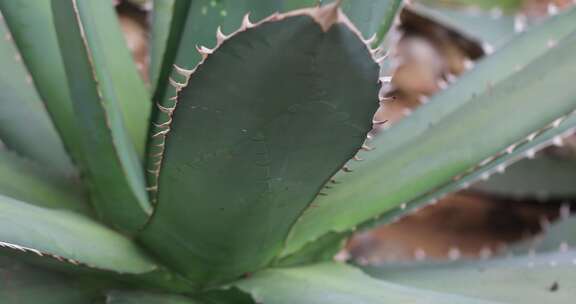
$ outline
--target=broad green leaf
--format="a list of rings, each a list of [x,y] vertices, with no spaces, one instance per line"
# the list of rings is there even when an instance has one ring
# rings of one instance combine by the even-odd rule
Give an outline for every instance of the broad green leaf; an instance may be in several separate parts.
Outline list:
[[[86,179],[92,193],[96,211],[106,221],[123,230],[134,232],[144,224],[151,212],[151,206],[147,199],[142,168],[128,132],[134,120],[140,119],[147,123],[147,115],[141,114],[135,115],[127,121],[127,116],[120,114],[128,108],[121,106],[126,103],[125,96],[134,93],[130,98],[137,103],[130,105],[132,111],[146,113],[148,108],[140,95],[140,86],[131,85],[130,81],[129,68],[122,72],[117,70],[126,66],[127,62],[118,63],[122,56],[112,57],[114,50],[122,51],[114,42],[115,21],[106,20],[115,17],[111,4],[106,1],[85,1],[67,0],[52,2],[52,9],[71,95],[74,100],[74,109],[78,119],[83,145],[87,153],[84,158],[86,171]],[[139,101],[142,109],[134,108]]]
[[[335,23],[326,33],[310,15],[333,10],[333,5],[319,9],[312,9],[296,16],[278,16],[256,27],[240,32],[223,43],[197,70],[186,87],[181,90],[171,125],[165,129],[167,133],[158,186],[158,202],[154,216],[140,238],[166,263],[179,270],[192,280],[209,284],[232,279],[265,266],[279,251],[291,225],[332,176],[349,159],[355,155],[371,126],[371,119],[378,105],[378,66],[372,58],[368,47],[345,23]]]
[[[213,47],[216,43],[216,35],[218,27],[225,35],[238,29],[245,14],[250,13],[250,17],[254,22],[262,19],[276,12],[284,12],[313,6],[324,2],[316,0],[271,0],[267,1],[255,0],[201,0],[181,3],[177,2],[157,0],[156,5],[159,10],[155,24],[156,30],[152,39],[160,44],[167,39],[169,47],[164,51],[164,46],[153,45],[152,52],[152,68],[160,75],[154,99],[163,107],[170,108],[174,106],[174,102],[170,98],[175,97],[176,91],[169,85],[168,76],[172,70],[171,77],[177,80],[180,76],[171,69],[173,63],[182,68],[193,69],[200,62],[201,56],[193,50],[198,46]],[[367,39],[375,35],[374,45],[378,45],[390,27],[401,1],[397,0],[346,0],[341,7]],[[149,150],[154,154],[162,140],[154,137],[149,143]],[[153,120],[158,124],[162,124],[166,120],[160,111],[153,115]],[[178,4],[173,7],[179,11],[169,11],[171,2]],[[169,15],[173,16],[172,25],[167,29]],[[149,158],[148,167],[154,167],[155,160]],[[165,54],[161,68],[158,63],[163,52]],[[184,17],[182,12],[186,9],[189,4],[188,15]],[[153,134],[159,132],[162,128],[153,128]],[[182,17],[187,20],[181,29]],[[149,177],[152,184],[155,177]],[[168,37],[168,31],[174,35]]]
[[[250,12],[250,19],[254,22],[262,19],[282,9],[284,0],[222,0],[218,1],[208,0],[198,0],[196,1],[189,1],[179,4],[179,9],[184,10],[189,5],[186,15],[173,20],[177,23],[169,30],[176,36],[180,32],[180,38],[176,37],[161,38],[166,35],[161,33],[155,39],[166,39],[175,38],[168,42],[176,42],[176,45],[170,45],[169,52],[165,54],[161,69],[168,70],[168,75],[160,73],[154,99],[161,106],[165,108],[171,108],[175,105],[172,99],[176,94],[175,88],[170,85],[168,77],[178,80],[182,77],[173,69],[173,64],[186,69],[194,69],[203,57],[195,49],[200,46],[213,47],[217,41],[217,31],[220,27],[222,34],[228,34],[237,30],[240,26],[245,15]],[[158,145],[162,145],[162,138],[154,137],[148,141],[149,156],[158,153]],[[166,118],[163,112],[157,110],[152,115],[152,119],[158,126],[165,122]],[[147,158],[147,167],[153,169],[156,165],[156,158]],[[153,171],[147,178],[150,185],[156,184]],[[162,131],[162,127],[152,127],[151,133],[155,134]],[[179,30],[179,18],[185,18],[183,28]],[[314,0],[302,0],[307,3]],[[298,1],[297,5],[302,4]]]
[[[0,65],[2,69],[0,76],[0,138],[7,147],[23,156],[37,161],[45,166],[53,168],[70,175],[74,175],[74,168],[63,146],[60,138],[40,97],[37,92],[32,78],[23,62],[20,54],[14,43],[12,36],[0,14],[0,36],[2,40],[0,44]]]
[[[504,174],[496,175],[485,181],[474,185],[473,189],[484,192],[501,196],[522,198],[557,199],[576,197],[576,160],[571,160],[561,159],[544,156],[540,156],[534,159],[529,159],[523,160],[510,166]]]
[[[47,304],[91,304],[99,298],[97,293],[91,290],[79,285],[77,281],[70,277],[24,264],[14,259],[5,257],[0,257],[0,295],[0,299],[3,304],[36,304],[40,303]]]
[[[478,169],[498,161],[498,157],[506,157],[506,151],[545,131],[570,117],[564,117],[576,109],[575,87],[569,84],[569,77],[576,65],[576,58],[569,53],[575,51],[573,41],[575,28],[576,8],[520,36],[505,47],[481,62],[475,69],[461,77],[453,86],[433,97],[430,102],[417,110],[409,117],[385,131],[368,144],[376,149],[358,154],[364,161],[352,161],[347,165],[352,172],[340,172],[334,178],[337,184],[315,200],[314,207],[306,211],[292,231],[283,255],[288,255],[300,249],[305,244],[329,232],[343,232],[392,210],[403,213],[409,210],[409,203],[433,193],[437,199],[437,191],[446,185],[461,187],[460,178],[465,174],[464,179]],[[524,155],[513,149],[512,156],[517,158]],[[530,108],[530,111],[517,111],[521,108]],[[560,127],[552,131],[559,135]]]
[[[429,6],[416,3],[406,7],[408,11],[435,22],[470,39],[480,44],[488,45],[497,49],[512,39],[515,34],[515,17],[510,15],[496,16],[487,12],[471,12],[467,10],[458,9],[439,6]]]
[[[484,261],[468,261],[456,263],[437,263],[410,265],[391,265],[364,268],[370,275],[376,278],[415,288],[419,288],[507,303],[529,304],[534,303],[564,304],[573,302],[576,288],[576,251],[558,252],[508,257]]]
[[[87,204],[82,186],[77,179],[65,176],[58,172],[21,157],[4,149],[0,148],[0,195],[5,195],[26,202],[45,207],[59,209],[67,209],[87,214],[91,214],[91,209]]]
[[[444,304],[453,303],[465,304],[478,303],[494,303],[474,299],[403,286],[374,279],[363,273],[359,270],[347,265],[332,263],[324,263],[304,267],[269,269],[256,273],[250,278],[236,282],[234,285],[252,295],[258,303],[275,304],[291,304],[295,303],[318,304],[341,304],[360,303],[364,304],[399,303],[440,303]]]
[[[161,98],[162,92],[156,92],[157,88],[165,86],[173,64],[187,16],[189,7],[192,1],[184,0],[154,0],[153,3],[150,51],[150,77],[152,86],[152,90],[157,98]]]
[[[16,200],[0,196],[0,246],[10,251],[18,250],[50,259],[52,258],[73,264],[99,270],[130,274],[144,274],[155,270],[159,267],[142,253],[135,243],[126,237],[82,215],[64,210],[47,209],[20,202]]]
[[[64,144],[76,162],[82,164],[78,161],[82,154],[80,138],[71,98],[69,92],[68,85],[53,23],[52,13],[50,7],[50,1],[24,0],[20,1],[0,0],[0,7],[12,32],[13,37],[30,72],[39,94],[42,98],[47,109],[53,119],[54,124],[61,136]]]

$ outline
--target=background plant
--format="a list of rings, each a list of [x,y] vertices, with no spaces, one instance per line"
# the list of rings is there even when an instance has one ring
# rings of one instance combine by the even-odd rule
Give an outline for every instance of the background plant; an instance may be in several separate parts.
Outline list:
[[[0,1],[4,42],[0,46],[1,75],[0,136],[5,147],[0,152],[0,244],[2,248],[0,298],[8,303],[368,303],[396,302],[449,303],[552,301],[567,303],[573,294],[571,283],[574,254],[570,247],[572,218],[552,228],[546,239],[537,246],[518,246],[519,258],[506,257],[478,263],[364,267],[365,272],[332,259],[354,230],[392,221],[473,182],[505,170],[510,164],[551,144],[561,144],[563,137],[574,132],[576,102],[571,77],[576,71],[574,10],[569,10],[485,50],[497,50],[408,117],[390,127],[373,115],[380,106],[395,102],[388,90],[390,62],[385,61],[395,39],[384,39],[400,6],[399,1],[346,1],[315,6],[317,1],[154,1],[149,89],[139,76],[123,40],[111,2],[102,1]],[[545,191],[556,191],[557,183],[537,182]]]

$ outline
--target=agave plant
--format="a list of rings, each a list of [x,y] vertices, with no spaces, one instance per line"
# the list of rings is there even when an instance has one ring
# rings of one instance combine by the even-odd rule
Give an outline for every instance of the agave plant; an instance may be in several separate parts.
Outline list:
[[[1,0],[0,87],[0,248],[0,303],[412,303],[569,302],[575,294],[575,271],[562,265],[575,264],[576,253],[566,244],[575,236],[573,219],[554,227],[537,250],[518,248],[519,257],[508,257],[475,263],[372,267],[359,268],[332,259],[353,231],[393,220],[496,172],[550,144],[558,144],[576,128],[576,55],[576,9],[564,12],[514,37],[408,118],[372,137],[372,128],[383,124],[372,119],[379,105],[395,101],[385,94],[388,77],[382,67],[391,42],[384,39],[401,4],[398,0],[334,1],[284,0],[154,0],[150,66],[151,83],[147,86],[140,78],[124,43],[111,1],[67,0]]]

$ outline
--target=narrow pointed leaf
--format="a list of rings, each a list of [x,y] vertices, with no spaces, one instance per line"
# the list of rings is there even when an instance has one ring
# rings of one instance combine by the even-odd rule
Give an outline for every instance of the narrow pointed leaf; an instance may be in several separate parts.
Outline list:
[[[3,304],[36,304],[40,303],[47,304],[92,304],[95,300],[99,299],[99,295],[90,289],[86,289],[81,286],[72,278],[67,276],[24,264],[14,259],[6,257],[0,257],[0,298]]]
[[[449,182],[442,186],[413,200],[406,202],[404,207],[396,208],[386,212],[384,214],[362,224],[362,228],[368,228],[374,226],[392,222],[403,216],[407,213],[419,208],[424,205],[433,203],[450,193],[460,190],[466,186],[504,172],[508,166],[524,158],[528,155],[553,144],[555,139],[573,134],[576,129],[576,115],[568,117],[558,125],[545,131],[530,141],[526,141],[515,148],[514,153],[506,153],[482,167],[476,168],[476,170],[456,181]]]
[[[237,282],[234,285],[251,294],[258,303],[275,304],[289,304],[296,303],[319,304],[329,303],[338,304],[361,303],[365,304],[396,303],[441,303],[446,304],[450,303],[467,304],[494,303],[487,301],[482,301],[471,298],[441,293],[389,283],[373,279],[359,270],[347,265],[332,263],[324,263],[303,267],[270,269],[254,274],[251,278]]]
[[[50,208],[71,210],[86,214],[91,214],[91,209],[87,204],[82,186],[77,179],[65,176],[56,171],[33,162],[22,158],[15,154],[0,148],[0,195],[8,196],[22,201],[41,206]]]
[[[338,184],[314,201],[315,208],[309,208],[292,231],[284,255],[295,252],[305,244],[318,238],[328,232],[344,232],[392,210],[403,213],[410,209],[401,208],[412,201],[434,194],[444,186],[462,186],[464,180],[473,175],[478,170],[497,162],[508,155],[505,151],[511,147],[518,148],[526,142],[550,128],[559,135],[561,122],[570,120],[569,114],[576,108],[574,86],[568,84],[572,70],[576,64],[571,43],[574,38],[576,10],[572,10],[515,39],[510,44],[482,62],[474,70],[460,78],[456,84],[434,97],[429,103],[415,111],[412,116],[386,130],[368,145],[376,149],[359,154],[363,161],[349,163],[350,172],[338,173],[334,178]],[[520,158],[525,156],[513,148],[510,157]],[[518,111],[519,108],[530,108],[532,111]],[[556,46],[549,44],[551,40],[560,43]]]
[[[164,85],[170,73],[180,41],[191,1],[183,0],[153,0],[152,22],[150,52],[150,76],[152,88],[151,92],[153,92],[161,97],[161,93],[155,93],[159,85]]]
[[[456,32],[480,44],[487,44],[496,49],[506,44],[515,34],[515,17],[511,15],[494,16],[488,12],[473,12],[466,10],[437,6],[429,6],[418,3],[415,3],[405,8],[411,13],[430,20],[448,29]],[[524,27],[528,25],[516,25]]]
[[[37,92],[33,81],[14,42],[12,34],[8,29],[1,14],[0,16],[0,64],[3,72],[0,76],[0,138],[7,147],[25,157],[33,159],[46,166],[54,168],[70,175],[74,175],[74,168],[65,150],[60,138],[40,97]]]
[[[488,180],[475,185],[473,189],[479,191],[496,195],[517,198],[558,199],[576,197],[576,161],[572,160],[559,159],[545,156],[540,156],[534,159],[526,159],[510,166],[504,174],[495,175]]]
[[[345,23],[343,15],[325,32],[309,14],[319,14],[335,8],[327,5],[324,9],[310,9],[293,16],[272,16],[267,22],[245,31],[241,31],[225,42],[206,59],[179,94],[178,105],[174,111],[172,124],[167,127],[166,146],[159,169],[158,202],[154,216],[143,232],[142,241],[168,264],[181,271],[194,281],[212,283],[231,279],[264,266],[278,253],[291,225],[329,179],[347,160],[355,155],[371,125],[371,118],[378,105],[378,66],[360,37]]]
[[[81,265],[94,269],[121,273],[140,274],[151,272],[158,268],[149,258],[144,255],[130,239],[84,216],[69,211],[49,209],[34,206],[5,197],[0,196],[0,246],[9,251],[19,251],[27,252],[33,255],[43,256],[47,259],[55,259],[75,265]]]
[[[571,250],[566,252],[558,252],[500,258],[486,261],[473,261],[454,263],[432,263],[425,265],[394,265],[364,268],[371,276],[387,281],[412,287],[425,289],[507,303],[539,303],[562,304],[572,302],[576,288],[576,251]]]
[[[39,94],[42,98],[56,128],[61,136],[65,146],[77,164],[82,164],[79,160],[82,154],[80,138],[71,98],[69,92],[68,85],[56,35],[49,1],[24,0],[20,1],[0,0],[0,7],[9,26],[14,39],[29,70]]]
[[[103,98],[115,101],[122,116],[123,124],[130,140],[139,156],[143,159],[144,148],[146,141],[152,104],[143,81],[139,76],[132,57],[123,37],[113,5],[108,1],[88,1],[64,0],[61,5],[75,6],[77,22],[83,27],[85,47],[89,48],[92,55],[94,70],[102,87]],[[56,23],[57,30],[62,31],[61,27]],[[55,13],[56,18],[62,15]],[[61,48],[62,53],[66,55],[65,51]],[[72,95],[76,102],[76,97]]]
[[[126,124],[131,125],[133,121],[126,122],[126,116],[120,114],[126,109],[121,106],[123,95],[118,95],[120,86],[125,94],[135,93],[131,98],[137,98],[137,102],[143,102],[141,109],[132,108],[133,111],[148,111],[138,92],[138,88],[131,87],[125,81],[117,79],[125,74],[117,72],[125,64],[115,65],[117,58],[111,59],[109,52],[115,48],[104,47],[104,39],[108,37],[108,27],[100,27],[113,12],[107,1],[85,1],[67,0],[52,2],[52,8],[71,95],[74,100],[74,110],[77,116],[85,150],[90,152],[84,158],[86,171],[86,178],[92,192],[95,209],[104,220],[124,230],[134,232],[142,226],[152,211],[146,195],[143,174],[138,155],[135,150],[131,138],[126,130]],[[142,119],[146,124],[146,115],[138,114],[131,119]]]

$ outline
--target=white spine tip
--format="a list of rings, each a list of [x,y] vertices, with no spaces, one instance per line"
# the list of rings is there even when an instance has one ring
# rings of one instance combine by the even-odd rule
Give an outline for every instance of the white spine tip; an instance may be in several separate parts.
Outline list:
[[[455,247],[453,247],[449,250],[448,254],[448,258],[453,261],[457,260],[461,257],[461,253],[459,249]]]
[[[553,141],[553,145],[560,147],[563,146],[564,142],[563,138],[559,136],[555,137],[554,136],[552,143]]]
[[[426,259],[427,255],[425,251],[423,249],[419,248],[414,251],[414,257],[416,261],[424,261]]]
[[[557,15],[559,11],[559,9],[557,5],[553,3],[549,3],[547,7],[547,13],[552,16]]]
[[[371,37],[365,40],[364,39],[364,43],[368,45],[372,45],[376,40],[377,36],[376,38],[376,33],[374,33]]]
[[[178,91],[179,91],[186,86],[186,85],[187,84],[178,82],[171,78],[169,78],[169,82],[171,86],[172,86]]]
[[[178,65],[174,64],[173,67],[176,73],[177,73],[187,78],[194,72],[194,70],[190,70],[179,67]]]
[[[392,82],[392,76],[384,76],[379,78],[379,82],[383,83],[384,84],[388,84]]]
[[[229,37],[224,34],[223,33],[220,26],[217,29],[216,36],[217,40],[217,44],[222,44],[225,40],[229,39],[227,38]]]
[[[443,80],[439,80],[437,83],[438,88],[441,90],[443,90],[447,88],[448,87],[448,83],[447,82]]]
[[[464,63],[464,68],[467,70],[471,70],[475,65],[474,61],[470,59],[466,59],[465,61],[464,59],[463,65]]]
[[[488,55],[492,54],[494,52],[494,48],[491,44],[485,43],[483,43],[482,46],[483,51]]]
[[[250,20],[250,13],[248,13],[244,15],[242,22],[242,29],[249,29],[253,27],[254,27],[254,25]]]
[[[527,29],[526,28],[527,19],[525,15],[516,15],[514,21],[514,31],[517,33],[523,32]]]
[[[213,52],[213,50],[208,48],[204,46],[198,46],[197,44],[196,49],[200,55],[201,55],[203,59],[206,59],[208,55],[212,54]]]

